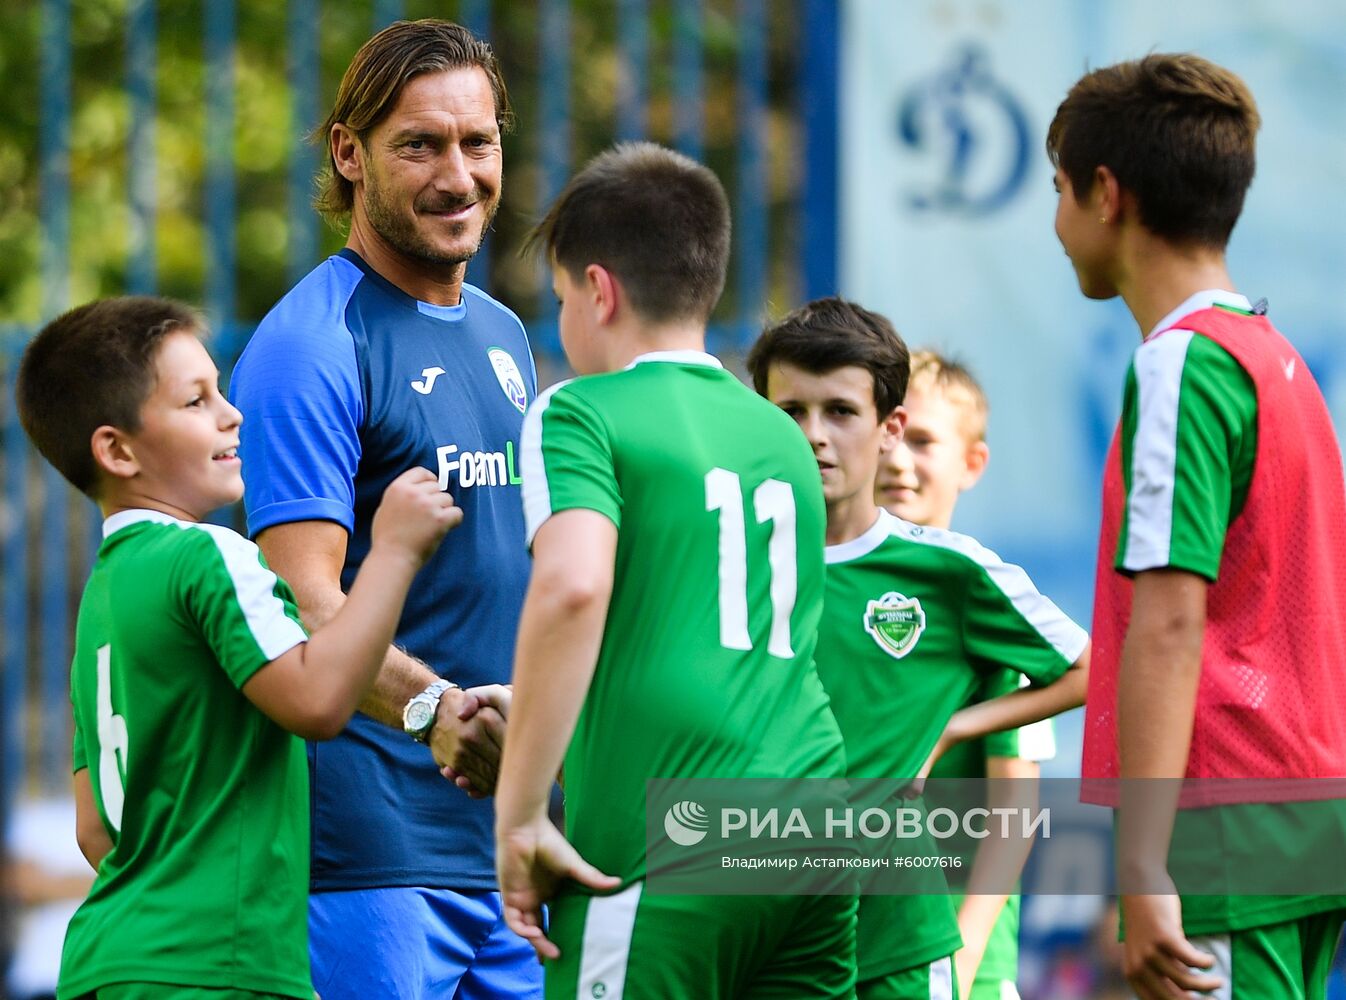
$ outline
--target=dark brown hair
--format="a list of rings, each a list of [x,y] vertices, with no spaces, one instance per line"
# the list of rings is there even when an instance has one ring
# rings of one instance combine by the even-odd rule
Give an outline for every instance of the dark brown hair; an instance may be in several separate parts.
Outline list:
[[[1229,71],[1193,54],[1152,54],[1142,59],[1095,70],[1077,81],[1059,107],[1046,135],[1048,157],[1067,174],[1076,199],[1082,203],[1093,188],[1095,168],[1105,165],[1138,200],[1140,220],[1150,232],[1176,243],[1194,243],[1222,250],[1238,218],[1255,169],[1255,136],[1261,122],[1251,93],[1241,79]]]
[[[574,280],[580,280],[586,267],[596,263],[616,275],[638,315],[651,322],[708,319],[723,290],[728,264],[730,240],[730,215],[727,196],[713,172],[687,157],[650,142],[622,143],[592,159],[567,185],[528,239],[528,248],[542,250]]]
[[[28,345],[21,360],[15,391],[20,423],[39,452],[74,486],[96,500],[97,478],[91,443],[93,433],[99,426],[110,425],[131,432],[139,431],[141,409],[155,387],[157,353],[168,334],[181,331],[200,336],[205,327],[196,312],[180,302],[156,297],[119,297],[96,301],[67,312],[44,327]]]
[[[824,374],[846,366],[862,367],[872,375],[874,400],[881,421],[905,398],[910,371],[910,356],[905,342],[885,317],[839,297],[829,297],[811,301],[765,329],[751,349],[746,361],[756,392],[767,397],[768,375],[772,364],[787,363],[814,374]]]
[[[311,135],[313,140],[327,147],[328,160],[320,176],[314,206],[328,218],[342,218],[353,209],[354,185],[336,170],[331,143],[331,128],[339,122],[352,130],[361,143],[365,143],[370,132],[391,113],[409,80],[424,74],[468,67],[481,68],[489,80],[494,100],[496,121],[502,133],[511,131],[514,119],[506,87],[496,58],[490,46],[459,25],[438,18],[396,22],[367,40],[354,56],[341,81],[333,108],[326,121]]]

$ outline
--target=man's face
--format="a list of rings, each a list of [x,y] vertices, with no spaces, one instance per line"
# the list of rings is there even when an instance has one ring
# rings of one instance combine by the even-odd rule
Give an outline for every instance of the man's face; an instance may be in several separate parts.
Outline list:
[[[356,180],[356,195],[373,230],[394,251],[410,259],[435,266],[451,266],[464,263],[476,253],[498,207],[502,183],[502,147],[490,82],[482,68],[466,67],[419,75],[406,84],[392,112],[370,132],[363,146],[362,176]]]
[[[881,459],[877,479],[876,500],[899,518],[921,525],[948,528],[960,493],[974,484],[985,464],[985,444],[968,440],[964,428],[965,411],[936,387],[930,387],[925,391],[909,389],[905,403],[908,416],[903,439]]]
[[[1087,195],[1083,204],[1077,201],[1069,178],[1063,169],[1057,167],[1054,184],[1059,196],[1055,221],[1055,232],[1074,268],[1081,291],[1087,297],[1093,299],[1107,299],[1115,296],[1117,291],[1108,274],[1109,249],[1111,244],[1111,227],[1100,220],[1100,211]]]
[[[811,446],[821,474],[824,498],[829,507],[855,499],[872,504],[875,476],[881,452],[890,450],[901,436],[901,407],[880,419],[874,400],[873,377],[867,369],[857,366],[845,366],[819,375],[785,362],[773,362],[768,372],[767,397],[796,420]]]

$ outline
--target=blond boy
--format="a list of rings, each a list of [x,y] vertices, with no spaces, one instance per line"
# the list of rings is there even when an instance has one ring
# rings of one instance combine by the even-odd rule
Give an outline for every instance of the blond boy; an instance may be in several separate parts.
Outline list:
[[[912,373],[906,398],[908,421],[903,440],[881,459],[876,492],[878,502],[895,515],[918,525],[948,529],[960,495],[978,483],[991,457],[985,438],[989,411],[985,392],[969,368],[928,348],[912,354]],[[969,895],[959,901],[958,922],[965,946],[955,956],[959,982],[967,987],[970,1000],[1010,1000],[1019,996],[1016,988],[1020,897],[1013,895]],[[1055,739],[1050,720],[960,744],[943,755],[930,774],[934,778],[992,778],[991,794],[1008,787],[993,779],[1035,780],[1041,771],[1037,762],[1055,755]],[[993,697],[999,692],[983,686],[968,702],[973,705]],[[1016,871],[1022,871],[1028,845],[1023,843],[1017,857],[1008,859]]]

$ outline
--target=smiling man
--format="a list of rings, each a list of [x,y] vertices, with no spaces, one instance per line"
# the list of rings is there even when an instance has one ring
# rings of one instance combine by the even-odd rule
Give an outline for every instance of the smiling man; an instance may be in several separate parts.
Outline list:
[[[503,133],[512,119],[506,89],[491,49],[457,24],[427,20],[393,24],[356,53],[320,134],[330,154],[316,206],[349,227],[347,246],[304,278],[264,319],[234,371],[231,393],[247,419],[242,433],[248,526],[271,565],[289,579],[310,628],[332,617],[369,548],[372,509],[387,482],[412,466],[431,468],[465,513],[463,526],[419,574],[378,681],[342,737],[309,751],[313,801],[311,940],[314,985],[324,998],[525,997],[540,995],[540,971],[529,947],[504,927],[494,877],[491,804],[480,797],[493,790],[509,695],[505,689],[528,569],[516,457],[524,407],[535,393],[536,378],[524,330],[515,315],[463,279],[500,202]],[[443,780],[441,764],[473,798]]]

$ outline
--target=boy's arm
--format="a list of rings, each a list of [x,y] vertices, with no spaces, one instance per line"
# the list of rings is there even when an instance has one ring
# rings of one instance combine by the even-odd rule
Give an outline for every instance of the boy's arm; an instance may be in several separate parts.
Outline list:
[[[990,837],[979,843],[969,875],[967,892],[959,908],[957,919],[964,945],[954,956],[960,995],[965,1000],[969,996],[991,934],[1010,894],[998,889],[1018,880],[1030,852],[1033,838],[1029,837]],[[988,783],[987,808],[1036,809],[1038,801],[1036,780],[1041,770],[1037,762],[1016,757],[988,756],[986,760],[986,775]],[[975,891],[982,884],[996,891],[981,893]]]
[[[940,756],[959,743],[997,732],[1021,727],[1054,716],[1083,704],[1087,688],[1091,644],[1086,644],[1083,651],[1059,678],[1046,686],[1020,688],[996,698],[965,707],[953,715],[920,776],[924,778]]]
[[[342,525],[328,521],[300,521],[267,527],[257,538],[269,565],[293,588],[305,625],[315,633],[338,614],[349,598],[339,582],[347,550],[347,532]],[[495,785],[504,728],[503,714],[488,706],[477,709],[488,699],[475,697],[477,692],[454,688],[443,693],[429,741],[435,762],[467,777],[476,792],[490,792]],[[439,677],[429,666],[390,644],[386,646],[379,674],[358,705],[358,710],[381,723],[400,729],[404,705]]]
[[[1144,342],[1134,355],[1123,403],[1122,462],[1127,499],[1123,507],[1125,541],[1115,554],[1115,568],[1133,575],[1131,620],[1121,649],[1117,702],[1121,784],[1117,860],[1125,932],[1123,964],[1129,982],[1141,998],[1173,996],[1175,986],[1183,991],[1219,988],[1220,979],[1189,970],[1212,967],[1212,958],[1193,948],[1182,932],[1181,904],[1167,872],[1167,856],[1181,782],[1186,773],[1197,696],[1209,581],[1217,579],[1230,521],[1240,512],[1250,486],[1257,445],[1257,393],[1252,379],[1226,350],[1204,336],[1172,330]]]
[[[258,670],[241,686],[244,694],[277,724],[307,739],[330,739],[344,728],[379,671],[399,619],[406,594],[414,576],[450,528],[461,522],[462,514],[448,495],[439,491],[436,478],[426,469],[412,469],[398,477],[389,487],[373,521],[371,548],[345,602],[332,618],[313,632],[308,641],[293,646]]]
[[[1125,929],[1124,972],[1142,997],[1171,997],[1168,980],[1183,990],[1213,990],[1221,986],[1221,979],[1191,971],[1189,967],[1210,968],[1215,958],[1193,947],[1183,932],[1179,900],[1167,873],[1167,857],[1182,779],[1186,771],[1197,697],[1206,614],[1207,582],[1202,576],[1180,570],[1158,569],[1135,574],[1131,621],[1122,647],[1118,695],[1121,804],[1118,814],[1118,884],[1140,886],[1148,893],[1123,893],[1121,905]]]
[[[113,848],[113,843],[100,815],[95,800],[89,771],[87,767],[74,772],[73,785],[76,810],[76,838],[78,846],[96,874],[102,861]]]
[[[506,922],[544,958],[555,958],[560,952],[544,933],[541,908],[563,878],[572,878],[594,889],[614,889],[621,880],[601,874],[578,855],[547,817],[547,801],[592,679],[602,641],[613,581],[617,530],[611,519],[593,510],[571,509],[550,516],[537,531],[533,543],[534,565],[520,620],[513,674],[515,689],[509,740],[503,756],[496,805],[497,866]]]

